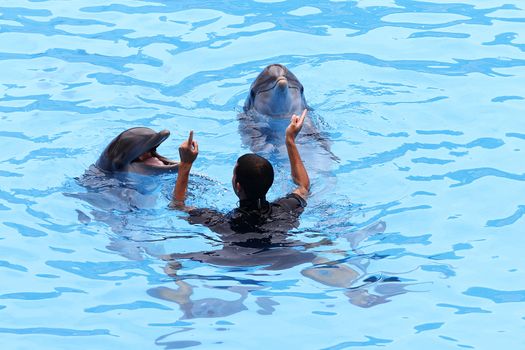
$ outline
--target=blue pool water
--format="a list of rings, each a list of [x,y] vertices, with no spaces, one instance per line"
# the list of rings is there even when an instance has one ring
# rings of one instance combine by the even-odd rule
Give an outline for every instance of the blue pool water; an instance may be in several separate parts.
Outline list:
[[[525,268],[523,264],[523,231],[525,208],[525,13],[522,1],[476,0],[249,1],[3,0],[0,9],[0,184],[0,330],[3,349],[344,349],[348,348],[427,349],[520,349],[525,347]],[[225,212],[237,204],[229,185],[235,158],[248,151],[239,134],[238,117],[251,82],[266,65],[276,62],[287,65],[301,80],[315,120],[338,160],[326,161],[312,144],[301,145],[312,180],[312,195],[299,227],[290,233],[289,244],[247,257],[243,264],[218,264],[185,260],[166,262],[167,254],[222,250],[220,238],[205,227],[188,225],[183,214],[167,209],[176,175],[139,179],[142,188],[96,192],[82,185],[81,176],[114,136],[133,125],[172,130],[171,136],[158,151],[178,159],[178,145],[192,128],[201,148],[190,181],[190,204],[216,208]],[[276,158],[277,178],[269,198],[274,199],[292,189],[286,162]],[[306,261],[292,259],[297,256],[316,256]]]

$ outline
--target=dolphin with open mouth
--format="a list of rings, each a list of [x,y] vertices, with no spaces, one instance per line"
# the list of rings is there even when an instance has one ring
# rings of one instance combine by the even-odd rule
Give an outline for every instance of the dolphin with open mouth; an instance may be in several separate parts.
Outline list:
[[[141,260],[143,252],[149,253],[160,249],[156,244],[140,243],[151,238],[148,234],[144,235],[145,230],[141,227],[149,214],[140,209],[154,210],[157,206],[157,200],[165,183],[169,179],[150,175],[160,175],[178,171],[178,162],[169,159],[157,153],[157,147],[163,143],[170,135],[170,131],[164,130],[158,132],[146,127],[135,127],[124,131],[114,138],[105,148],[96,162],[87,168],[82,176],[76,178],[76,183],[82,187],[75,191],[63,192],[65,196],[82,200],[83,204],[78,205],[77,213],[79,222],[89,224],[92,219],[107,224],[115,234],[110,236],[111,241],[107,247],[111,250],[118,251],[121,255],[131,259]],[[169,184],[174,180],[170,179]]]
[[[169,159],[161,155],[157,151],[157,147],[169,137],[170,133],[167,129],[158,132],[146,127],[134,127],[123,132],[113,139],[104,150],[95,164],[97,168],[105,172],[129,172],[147,175],[152,174],[157,174],[178,171],[178,162]]]

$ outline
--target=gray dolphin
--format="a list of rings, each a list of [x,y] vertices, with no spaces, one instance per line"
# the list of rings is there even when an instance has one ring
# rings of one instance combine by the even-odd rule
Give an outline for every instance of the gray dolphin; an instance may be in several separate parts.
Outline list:
[[[275,153],[286,156],[286,150],[284,144],[284,131],[288,125],[292,114],[300,115],[304,109],[312,110],[306,103],[303,86],[296,76],[286,67],[280,64],[271,64],[266,67],[257,77],[251,85],[249,94],[246,99],[243,109],[243,113],[239,114],[239,131],[241,135],[243,144],[247,145],[255,153]],[[305,138],[309,140],[317,140],[316,144],[320,144],[322,150],[316,150],[307,157],[318,155],[322,158],[338,159],[331,153],[329,143],[319,132],[312,119],[315,115],[309,115],[304,124],[301,138]],[[325,160],[316,160],[312,163],[323,163],[322,170],[330,167]]]
[[[158,146],[168,138],[170,134],[169,130],[164,130],[157,132],[149,128],[143,127],[134,127],[123,132],[113,139],[108,146],[104,150],[95,164],[96,167],[105,172],[132,172],[142,174],[155,174],[176,171],[178,170],[178,162],[169,159],[158,154],[156,150]]]
[[[289,117],[294,113],[299,115],[305,108],[308,108],[304,95],[304,90],[303,86],[295,75],[283,65],[279,64],[271,64],[264,69],[258,76],[252,84],[250,88],[250,93],[245,102],[244,111],[254,110],[264,115],[275,117],[280,116]]]

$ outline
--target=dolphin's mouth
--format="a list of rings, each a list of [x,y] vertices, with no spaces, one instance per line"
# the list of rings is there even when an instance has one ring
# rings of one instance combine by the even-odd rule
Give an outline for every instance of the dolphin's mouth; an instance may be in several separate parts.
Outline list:
[[[178,171],[178,162],[169,159],[157,153],[157,147],[163,143],[168,138],[171,133],[167,130],[163,130],[158,132],[146,127],[134,127],[123,132],[116,137],[111,142],[105,149],[95,164],[100,170],[110,172],[135,172],[141,174],[153,174]]]
[[[163,156],[158,153],[155,148],[144,153],[137,158],[131,163],[140,163],[144,166],[153,168],[164,169],[162,168],[168,169],[178,165],[178,163]]]

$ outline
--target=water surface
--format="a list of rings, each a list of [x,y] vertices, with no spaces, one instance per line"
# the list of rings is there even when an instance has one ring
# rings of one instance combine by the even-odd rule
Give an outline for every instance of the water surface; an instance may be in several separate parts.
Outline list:
[[[0,9],[0,138],[2,143],[0,205],[0,331],[5,349],[66,349],[86,347],[95,349],[262,348],[342,349],[355,348],[489,349],[498,346],[516,350],[524,344],[525,273],[521,265],[525,183],[525,96],[522,92],[525,69],[524,10],[518,1],[303,1],[67,1],[4,1]],[[114,136],[133,125],[170,130],[172,134],[159,151],[176,159],[178,145],[192,128],[201,150],[191,181],[191,204],[227,211],[237,204],[229,185],[235,158],[248,151],[239,134],[238,117],[251,82],[266,65],[277,62],[287,65],[301,81],[314,118],[338,159],[321,172],[314,147],[303,155],[312,177],[312,194],[299,228],[290,233],[290,244],[255,256],[243,264],[217,264],[185,260],[166,262],[166,254],[217,251],[223,248],[216,234],[203,227],[189,225],[181,214],[167,208],[176,176],[168,175],[145,180],[146,191],[139,201],[119,201],[118,196],[91,201],[68,195],[88,192],[78,180]],[[269,197],[273,199],[293,189],[286,162],[277,160],[277,178]],[[294,259],[302,254],[316,258]]]

